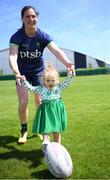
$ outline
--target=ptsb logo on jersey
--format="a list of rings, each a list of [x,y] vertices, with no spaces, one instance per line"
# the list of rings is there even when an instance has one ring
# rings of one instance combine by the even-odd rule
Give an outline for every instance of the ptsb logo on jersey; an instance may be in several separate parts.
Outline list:
[[[32,59],[37,58],[41,56],[41,52],[37,50],[33,52],[25,51],[26,52],[20,51],[20,55],[21,59],[26,57],[27,58]]]

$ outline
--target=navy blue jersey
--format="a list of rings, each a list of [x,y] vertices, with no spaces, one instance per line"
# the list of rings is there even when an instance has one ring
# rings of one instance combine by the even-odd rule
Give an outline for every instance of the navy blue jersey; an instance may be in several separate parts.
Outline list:
[[[24,74],[30,73],[40,75],[42,72],[44,68],[44,64],[43,53],[45,47],[53,40],[49,35],[42,31],[38,28],[35,36],[31,38],[26,35],[24,30],[25,29],[21,28],[14,34],[12,36],[10,40],[10,45],[17,45],[19,46],[18,53],[18,58],[17,60],[18,66],[20,73],[26,75]]]

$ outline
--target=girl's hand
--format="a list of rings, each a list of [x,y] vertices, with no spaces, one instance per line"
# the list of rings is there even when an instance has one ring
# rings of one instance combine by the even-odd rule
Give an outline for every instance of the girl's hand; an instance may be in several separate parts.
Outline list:
[[[23,81],[27,79],[26,78],[23,74],[21,77],[22,82]]]

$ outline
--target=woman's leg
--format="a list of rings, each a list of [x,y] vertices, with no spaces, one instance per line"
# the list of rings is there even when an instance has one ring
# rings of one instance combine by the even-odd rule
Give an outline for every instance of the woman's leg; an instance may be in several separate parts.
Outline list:
[[[18,108],[18,112],[22,128],[21,131],[21,136],[18,141],[18,143],[22,144],[26,142],[27,140],[27,130],[28,114],[28,99],[29,99],[27,90],[21,85],[18,85],[17,83],[16,87],[18,98],[19,104]]]
[[[61,134],[59,133],[53,133],[54,142],[56,142],[61,144]]]
[[[34,92],[34,96],[36,108],[38,108],[39,107],[41,103],[41,99],[39,95],[35,93]],[[37,134],[37,136],[41,139],[39,140],[43,140],[43,138],[41,134]]]

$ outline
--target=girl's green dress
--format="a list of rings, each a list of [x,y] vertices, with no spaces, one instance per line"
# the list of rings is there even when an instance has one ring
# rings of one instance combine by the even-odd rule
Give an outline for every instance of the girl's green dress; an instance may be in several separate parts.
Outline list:
[[[34,134],[38,134],[38,133],[42,134],[47,133],[60,132],[64,131],[67,126],[67,115],[64,103],[62,99],[61,98],[61,93],[63,89],[69,85],[72,79],[72,77],[70,74],[65,80],[63,83],[60,83],[55,86],[52,90],[47,89],[46,87],[42,85],[34,87],[35,86],[30,85],[27,81],[23,81],[23,85],[29,90],[39,94],[41,98],[42,102],[37,111],[35,115],[32,131]]]

